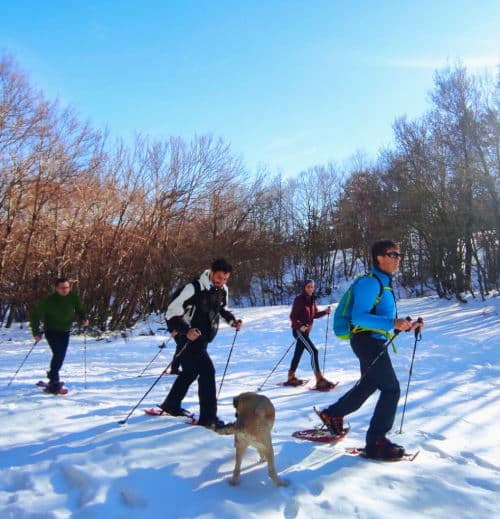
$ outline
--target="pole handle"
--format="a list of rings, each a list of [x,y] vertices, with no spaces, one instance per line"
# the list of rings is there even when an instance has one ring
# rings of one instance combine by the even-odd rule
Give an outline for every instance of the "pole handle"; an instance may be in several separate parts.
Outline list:
[[[421,330],[419,326],[418,328],[416,328],[414,332],[415,332],[415,338],[417,339],[421,338]],[[423,323],[423,318],[418,316],[417,323]]]

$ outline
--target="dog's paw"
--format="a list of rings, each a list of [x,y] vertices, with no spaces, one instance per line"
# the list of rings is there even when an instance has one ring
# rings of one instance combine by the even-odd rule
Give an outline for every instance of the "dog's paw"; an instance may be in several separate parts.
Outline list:
[[[228,480],[228,484],[232,486],[235,486],[239,485],[239,478],[232,477]]]
[[[288,486],[290,482],[287,480],[282,478],[278,478],[274,480],[274,481],[277,486],[286,487]]]

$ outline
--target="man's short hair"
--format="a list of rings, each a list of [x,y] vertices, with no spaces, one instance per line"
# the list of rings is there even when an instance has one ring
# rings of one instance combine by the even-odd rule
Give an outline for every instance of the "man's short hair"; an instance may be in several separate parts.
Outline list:
[[[394,241],[390,240],[379,240],[372,244],[371,250],[373,265],[378,268],[378,262],[377,257],[385,254],[389,249],[394,248],[398,248],[398,245]]]
[[[230,264],[223,258],[218,258],[213,261],[211,266],[211,270],[212,272],[216,272],[221,271],[225,273],[231,273],[233,269],[231,264]]]
[[[68,282],[69,284],[69,279],[66,277],[60,277],[55,280],[55,286],[56,288],[59,284]]]

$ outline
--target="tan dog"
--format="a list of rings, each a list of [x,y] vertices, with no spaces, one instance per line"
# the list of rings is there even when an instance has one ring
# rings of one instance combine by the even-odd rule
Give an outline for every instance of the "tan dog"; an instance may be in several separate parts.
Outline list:
[[[228,482],[232,485],[237,485],[239,481],[240,471],[243,454],[249,445],[257,449],[260,455],[260,463],[267,460],[268,466],[268,474],[277,486],[284,486],[289,485],[287,481],[279,478],[276,472],[274,458],[274,454],[271,437],[271,432],[275,417],[275,409],[268,397],[250,392],[241,394],[233,399],[233,404],[236,410],[236,422],[218,430],[222,434],[234,434],[236,454],[235,465],[232,477]]]

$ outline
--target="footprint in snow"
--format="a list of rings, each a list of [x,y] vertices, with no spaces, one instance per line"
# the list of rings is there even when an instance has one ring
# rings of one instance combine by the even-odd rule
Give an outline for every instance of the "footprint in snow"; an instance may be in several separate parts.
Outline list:
[[[423,444],[422,447],[425,450],[436,453],[440,458],[449,460],[460,465],[464,465],[468,462],[466,460],[460,457],[455,457],[449,454],[448,453],[432,444]]]
[[[315,482],[314,482],[310,484],[309,489],[311,495],[316,496],[320,496],[324,489],[324,487],[321,483]]]
[[[129,488],[122,488],[119,493],[122,500],[125,506],[132,508],[143,508],[147,506],[147,502],[145,498],[139,493],[133,489]]]
[[[326,501],[322,501],[319,505],[321,509],[328,512],[332,511],[333,508],[330,502]]]
[[[18,468],[12,468],[3,473],[3,477],[1,482],[5,484],[5,489],[11,492],[16,492],[22,490],[33,490],[35,486],[33,478],[31,474],[23,470],[19,470]]]
[[[420,437],[421,436],[426,439],[437,440],[443,441],[446,440],[446,437],[440,434],[436,433],[429,432],[421,430],[418,430],[417,433]]]
[[[97,496],[99,489],[97,483],[93,480],[89,474],[74,465],[64,465],[61,469],[65,479],[69,484],[79,492],[79,506],[84,506],[93,502]]]
[[[465,481],[471,486],[480,488],[487,491],[495,492],[495,493],[500,491],[500,485],[490,480],[479,478],[465,478]]]
[[[284,509],[284,518],[287,519],[295,519],[297,516],[299,512],[299,507],[298,503],[294,500],[293,499],[289,501],[288,501]]]
[[[466,459],[472,461],[479,466],[485,468],[493,470],[496,472],[500,472],[500,468],[494,464],[480,457],[474,453],[472,452],[466,451],[462,451],[460,454]]]

